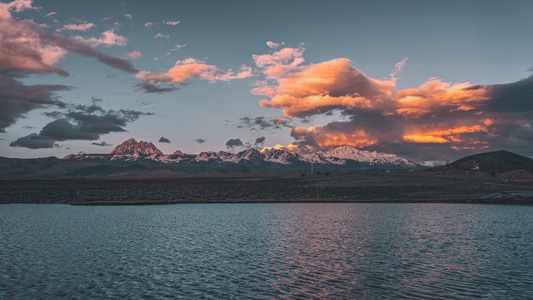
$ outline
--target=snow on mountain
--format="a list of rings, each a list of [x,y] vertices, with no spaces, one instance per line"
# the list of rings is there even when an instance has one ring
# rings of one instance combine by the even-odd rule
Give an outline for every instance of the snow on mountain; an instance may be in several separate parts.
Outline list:
[[[215,152],[211,151],[201,152],[200,154],[196,155],[194,160],[198,162],[225,162],[238,163],[242,161],[255,161],[255,162],[263,160],[261,154],[255,149],[249,149],[237,153],[233,153],[224,151]]]
[[[150,142],[146,142],[142,141],[138,142],[133,138],[130,138],[116,147],[110,153],[111,155],[116,156],[123,156],[144,157],[149,156],[155,158],[159,155],[164,155],[154,144]]]
[[[347,146],[342,146],[334,149],[322,152],[322,150],[316,154],[331,163],[338,164],[344,164],[339,160],[351,160],[364,163],[375,164],[390,164],[410,166],[415,166],[415,164],[406,159],[393,154],[382,153],[374,151],[366,151]]]
[[[270,163],[282,165],[292,165],[299,162],[328,165],[346,166],[349,161],[353,162],[374,165],[395,165],[402,168],[409,168],[416,167],[416,164],[406,159],[393,154],[382,153],[374,151],[366,151],[347,146],[338,147],[327,151],[321,151],[314,153],[303,154],[293,153],[279,147],[265,148],[260,151],[252,148],[236,153],[224,151],[207,151],[196,154],[187,154],[178,150],[171,154],[165,155],[153,143],[141,141],[137,142],[134,138],[130,138],[118,146],[108,154],[72,154],[65,157],[64,160],[91,160],[134,161],[142,160],[150,162],[175,163],[205,163],[216,164],[225,163],[244,164],[242,163],[259,165],[265,163]]]
[[[285,150],[272,148],[272,149],[265,150],[262,154],[264,161],[281,164],[287,165],[291,164],[295,161],[299,160],[299,155],[297,154],[291,153]]]
[[[202,152],[196,155],[194,160],[198,162],[207,162],[213,160],[217,160],[219,159],[217,153],[213,151],[204,151],[206,152]]]

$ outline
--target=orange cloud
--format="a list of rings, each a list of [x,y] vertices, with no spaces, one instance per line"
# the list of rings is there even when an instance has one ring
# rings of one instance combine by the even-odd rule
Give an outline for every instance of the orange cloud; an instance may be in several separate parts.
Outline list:
[[[298,48],[284,48],[271,54],[253,55],[252,57],[256,65],[257,66],[263,69],[263,73],[270,78],[281,78],[295,70],[304,62],[303,55],[304,50],[303,46]],[[274,45],[269,45],[270,47]]]
[[[472,133],[488,133],[487,126],[479,125],[475,125],[471,126],[460,126],[452,128],[447,129],[425,130],[416,130],[412,132],[403,135],[403,139],[408,142],[419,143],[435,143],[439,144],[448,143],[456,143],[463,142],[460,136],[461,134]]]
[[[299,98],[288,95],[275,95],[270,101],[266,100],[260,101],[260,105],[267,107],[283,108],[283,114],[288,117],[302,117],[319,113],[324,113],[337,107],[350,108],[372,108],[372,102],[362,97],[344,96],[338,97],[334,97],[327,95],[314,95],[302,98]]]
[[[305,128],[299,127],[293,128],[291,135],[296,139],[314,140],[314,145],[323,148],[343,146],[350,146],[358,148],[365,148],[377,144],[377,140],[372,138],[363,130],[355,130],[347,132],[333,132],[324,127],[319,126],[317,127]]]
[[[398,91],[396,102],[398,107],[405,108],[418,108],[429,109],[441,106],[458,106],[458,110],[468,111],[476,107],[466,104],[484,101],[488,99],[487,92],[484,88],[473,88],[473,85],[467,82],[454,84],[443,82],[436,78],[432,78],[417,88],[412,88]]]
[[[252,72],[251,68],[244,66],[241,67],[240,72],[236,73],[230,69],[226,71],[222,71],[215,66],[206,64],[193,58],[186,59],[177,61],[174,67],[170,69],[167,73],[153,73],[146,71],[141,71],[135,76],[142,80],[158,83],[164,82],[165,83],[178,83],[185,84],[189,82],[191,78],[196,78],[212,82],[223,81],[228,81],[236,79],[243,79],[252,76]]]
[[[257,95],[263,95],[270,96],[270,100],[264,99],[260,101],[260,105],[267,107],[283,108],[284,114],[288,117],[303,117],[323,113],[336,108],[355,108],[374,109],[388,105],[394,93],[394,84],[390,81],[382,81],[373,79],[351,66],[350,61],[344,57],[320,63],[292,69],[290,73],[277,78],[277,86],[272,87],[263,82],[251,92]],[[266,66],[265,72],[269,71],[269,75],[273,69],[277,70],[278,65],[273,65],[278,60],[269,60],[269,64],[258,64],[259,67]],[[281,64],[282,68],[286,65]]]
[[[133,51],[132,51],[126,54],[131,58],[134,59],[138,59],[144,55],[140,52],[136,50],[135,50]]]

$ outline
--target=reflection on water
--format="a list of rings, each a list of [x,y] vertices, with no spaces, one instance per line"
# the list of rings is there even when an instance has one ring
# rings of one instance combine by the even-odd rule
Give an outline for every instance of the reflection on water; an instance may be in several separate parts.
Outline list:
[[[361,299],[388,298],[428,298],[439,299],[462,298],[533,298],[530,282],[533,277],[533,226],[530,221],[533,207],[477,205],[409,204],[211,204],[199,205],[96,207],[78,207],[58,205],[0,205],[0,298],[147,298],[220,299],[224,298],[263,299],[279,298],[306,299],[356,298]]]

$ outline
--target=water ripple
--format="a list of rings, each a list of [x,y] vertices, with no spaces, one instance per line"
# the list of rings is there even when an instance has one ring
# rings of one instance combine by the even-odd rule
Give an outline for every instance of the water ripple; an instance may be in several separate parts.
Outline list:
[[[212,204],[204,205],[97,207],[77,207],[57,205],[2,205],[0,211],[0,299],[112,298],[205,299],[381,299],[436,299],[479,298],[486,299],[533,298],[530,282],[533,277],[533,229],[530,220],[533,207],[474,205],[409,204]]]

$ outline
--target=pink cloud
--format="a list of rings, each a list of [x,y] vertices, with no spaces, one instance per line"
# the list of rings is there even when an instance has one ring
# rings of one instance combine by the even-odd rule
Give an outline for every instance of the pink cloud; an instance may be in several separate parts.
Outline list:
[[[174,21],[166,21],[165,24],[168,25],[175,26],[180,24],[180,21],[178,20]]]
[[[398,77],[399,73],[403,72],[403,70],[406,66],[408,58],[409,57],[404,57],[402,60],[394,65],[394,68],[390,76],[391,81],[396,84],[398,80],[397,75]]]
[[[149,81],[155,83],[177,83],[184,84],[189,83],[192,78],[195,78],[205,80],[212,82],[223,81],[228,81],[238,79],[243,79],[252,76],[252,71],[250,67],[242,66],[239,72],[236,73],[230,69],[226,71],[222,71],[215,66],[206,64],[193,58],[189,58],[182,60],[178,60],[175,65],[166,73],[153,73],[146,71],[142,71],[137,74],[136,77],[142,80]]]
[[[102,45],[113,46],[124,46],[127,44],[127,40],[125,37],[115,34],[113,29],[108,30],[102,33],[101,37],[97,38],[85,38],[78,36],[74,37],[76,40],[93,45],[94,46]]]
[[[156,33],[158,34],[154,35],[154,38],[160,38],[169,39],[170,37],[169,35],[165,35],[161,33]]]
[[[140,52],[136,50],[133,51],[126,54],[128,55],[128,56],[133,59],[138,59],[144,55]]]
[[[65,75],[67,73],[54,65],[67,54],[67,50],[57,45],[45,43],[43,42],[39,33],[34,31],[35,25],[32,21],[17,21],[9,17],[0,18],[0,35],[5,37],[0,44],[0,69],[5,71],[8,70],[22,74],[31,73],[56,73]]]
[[[38,9],[32,6],[32,4],[33,0],[14,0],[14,1],[7,3],[0,3],[0,17],[9,17],[11,16],[10,11],[14,11],[14,12],[18,13],[24,10],[31,9]]]
[[[86,31],[95,26],[95,24],[94,23],[90,23],[84,22],[86,23],[78,24],[65,24],[61,30],[65,30],[80,31]]]
[[[273,49],[277,49],[278,48],[282,45],[284,45],[284,43],[283,42],[279,43],[276,43],[271,41],[267,41],[266,44],[269,48]]]

